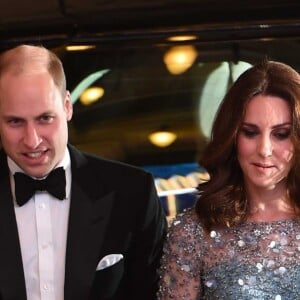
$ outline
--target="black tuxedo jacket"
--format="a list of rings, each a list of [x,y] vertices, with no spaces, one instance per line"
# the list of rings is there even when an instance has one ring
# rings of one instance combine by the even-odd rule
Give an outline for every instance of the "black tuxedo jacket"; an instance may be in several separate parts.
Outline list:
[[[155,299],[158,279],[157,273],[166,227],[165,218],[150,174],[142,170],[118,162],[114,162],[80,152],[73,147],[69,145],[72,173],[71,202],[70,208],[66,255],[64,299],[69,300],[140,299],[138,300]],[[1,150],[0,155],[0,300],[31,300],[26,298],[25,283],[16,220],[11,193],[6,155]],[[96,271],[97,263],[105,256],[110,254],[121,254],[125,257],[119,263],[100,271]]]

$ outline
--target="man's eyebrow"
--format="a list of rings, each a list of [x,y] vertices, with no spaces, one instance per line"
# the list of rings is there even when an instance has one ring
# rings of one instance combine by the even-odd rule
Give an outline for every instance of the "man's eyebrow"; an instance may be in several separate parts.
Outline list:
[[[3,115],[3,118],[8,120],[9,119],[25,119],[21,117],[20,116],[12,115],[11,115]]]

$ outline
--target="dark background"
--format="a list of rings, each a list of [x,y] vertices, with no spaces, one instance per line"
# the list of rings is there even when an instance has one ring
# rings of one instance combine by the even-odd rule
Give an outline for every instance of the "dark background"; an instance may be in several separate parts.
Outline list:
[[[300,1],[236,1],[154,0],[150,1],[58,0],[22,0],[1,0],[0,9],[0,52],[21,43],[40,44],[50,48],[60,56],[65,66],[68,86],[71,92],[83,78],[92,72],[107,69],[111,70],[96,82],[105,88],[105,94],[101,102],[85,107],[78,102],[74,103],[74,115],[70,128],[70,141],[81,149],[107,157],[142,166],[149,165],[173,164],[197,161],[207,141],[199,125],[199,103],[208,76],[224,62],[233,65],[240,61],[255,63],[266,57],[285,62],[300,70]],[[162,58],[165,52],[173,45],[192,45],[198,50],[198,56],[193,66],[183,74],[174,76],[167,71]],[[179,138],[168,148],[157,148],[148,141],[147,137],[150,132],[163,126],[177,133]],[[96,48],[83,52],[67,52],[64,46],[72,44],[93,44]],[[196,36],[195,40],[188,42],[169,42],[168,36],[192,34]],[[211,88],[212,101],[206,105],[215,105],[214,97],[219,97],[217,84]]]

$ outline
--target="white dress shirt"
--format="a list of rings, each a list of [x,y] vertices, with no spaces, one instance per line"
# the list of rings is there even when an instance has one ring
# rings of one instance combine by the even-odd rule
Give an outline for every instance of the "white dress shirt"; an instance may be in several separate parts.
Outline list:
[[[11,173],[10,175],[17,223],[25,278],[26,285],[27,299],[32,300],[64,300],[65,261],[68,220],[70,204],[71,176],[70,156],[67,148],[63,159],[57,167],[63,167],[66,172],[66,199],[60,201],[45,191],[39,191],[24,205],[20,207],[16,204],[14,193],[14,183],[13,174],[16,172],[24,172],[8,157],[8,163]]]

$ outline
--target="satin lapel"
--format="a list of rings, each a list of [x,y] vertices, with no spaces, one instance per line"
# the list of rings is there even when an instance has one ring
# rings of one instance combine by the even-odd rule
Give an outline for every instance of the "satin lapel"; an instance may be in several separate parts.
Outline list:
[[[109,219],[114,198],[114,192],[110,192],[105,195],[102,194],[95,198],[95,192],[84,190],[82,186],[86,186],[82,182],[86,182],[93,176],[87,173],[84,166],[80,167],[85,162],[81,161],[78,168],[78,162],[72,168],[72,188],[68,235],[66,254],[65,289],[65,300],[88,299],[88,294],[96,269],[103,240],[106,230],[106,226]],[[101,192],[101,183],[96,186],[90,187]],[[74,156],[78,159],[77,155],[81,154],[76,152]],[[71,161],[74,154],[71,150]]]
[[[21,254],[19,242],[18,233],[14,209],[10,186],[8,169],[6,157],[1,150],[0,155],[0,229],[0,287],[2,299],[10,299],[21,300],[26,299],[26,291]]]

